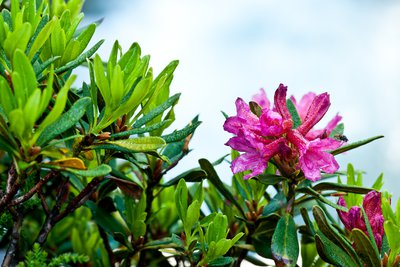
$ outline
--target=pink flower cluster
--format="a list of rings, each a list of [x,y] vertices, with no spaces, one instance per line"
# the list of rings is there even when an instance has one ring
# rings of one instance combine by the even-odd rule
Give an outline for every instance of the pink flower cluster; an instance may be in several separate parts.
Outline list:
[[[368,218],[372,231],[374,238],[379,249],[381,249],[382,244],[382,240],[384,233],[384,217],[382,213],[381,202],[381,193],[376,191],[371,191],[364,197],[362,205]],[[363,216],[361,212],[361,208],[357,206],[352,206],[347,213],[339,210],[338,209],[338,214],[346,229],[350,231],[355,228],[362,230],[368,237],[368,232],[366,226]],[[338,204],[342,206],[347,207],[346,203],[343,197],[340,197],[338,203]]]
[[[259,116],[252,112],[250,106],[239,97],[236,101],[237,115],[228,118],[224,124],[224,130],[236,135],[225,144],[238,151],[244,152],[232,162],[231,168],[234,173],[249,171],[251,172],[243,177],[246,179],[263,173],[267,167],[268,161],[273,159],[281,174],[289,176],[300,169],[308,180],[315,181],[321,179],[321,171],[328,173],[334,173],[339,167],[337,162],[329,151],[340,147],[344,142],[328,137],[341,119],[339,115],[335,116],[324,129],[314,131],[313,127],[320,121],[327,111],[330,105],[329,95],[325,93],[318,95],[311,93],[306,94],[298,103],[294,97],[290,98],[296,108],[301,121],[298,127],[294,129],[294,121],[287,105],[286,93],[288,88],[281,83],[275,93],[273,108],[263,89],[252,99],[262,108]]]

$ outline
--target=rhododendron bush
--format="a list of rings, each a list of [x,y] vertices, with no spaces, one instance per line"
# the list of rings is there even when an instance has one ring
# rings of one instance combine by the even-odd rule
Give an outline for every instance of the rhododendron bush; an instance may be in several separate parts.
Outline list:
[[[126,49],[115,42],[107,58],[96,54],[104,40],[96,41],[92,39],[99,22],[83,26],[82,0],[23,0],[1,1],[0,37],[0,249],[4,254],[2,266],[246,266],[250,264],[260,266],[398,266],[400,262],[400,201],[394,209],[390,193],[381,190],[383,183],[382,175],[370,186],[363,185],[362,173],[350,165],[340,167],[334,156],[352,150],[383,137],[377,136],[354,142],[348,140],[339,114],[320,122],[332,104],[328,92],[309,93],[300,98],[290,95],[290,88],[283,84],[262,89],[249,102],[241,98],[236,99],[236,114],[226,115],[226,122],[215,132],[224,130],[232,134],[226,144],[230,156],[212,155],[191,163],[192,167],[173,177],[170,173],[193,148],[190,140],[205,138],[194,134],[201,123],[196,115],[186,126],[172,127],[180,94],[172,94],[174,72],[179,61],[172,61],[158,74],[150,67],[150,56],[142,55],[140,45],[135,43]],[[233,176],[221,179],[214,166],[221,164],[228,168],[227,161],[230,165]],[[76,83],[77,67],[83,67],[87,78],[82,84]]]

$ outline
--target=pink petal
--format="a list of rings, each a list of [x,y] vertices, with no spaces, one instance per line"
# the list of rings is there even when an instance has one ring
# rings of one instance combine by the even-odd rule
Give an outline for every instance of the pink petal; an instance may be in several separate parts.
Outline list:
[[[231,169],[233,173],[243,172],[244,171],[251,170],[251,173],[244,176],[244,180],[249,178],[263,173],[267,166],[267,161],[266,161],[257,153],[246,153],[241,155],[234,160],[232,162]]]
[[[298,103],[297,103],[296,99],[292,96],[290,99],[292,100],[296,107],[298,114],[303,122],[307,114],[309,108],[313,100],[316,96],[316,94],[312,92],[308,92],[310,93],[305,94]]]
[[[274,100],[274,106],[276,110],[282,117],[284,121],[289,120],[291,121],[292,120],[291,115],[287,107],[286,102],[286,97],[287,87],[282,84],[281,83],[275,93]]]
[[[320,121],[327,111],[330,105],[329,95],[326,92],[315,97],[308,110],[305,118],[302,123],[298,128],[299,131],[304,135],[305,135]]]
[[[256,102],[263,110],[270,109],[270,102],[266,95],[265,91],[262,88],[258,91],[260,92],[252,97],[252,101]]]
[[[263,112],[260,118],[261,128],[263,135],[268,136],[278,136],[282,134],[283,134],[284,130],[283,126],[283,122],[282,118],[280,114],[271,110],[267,110],[266,112]]]

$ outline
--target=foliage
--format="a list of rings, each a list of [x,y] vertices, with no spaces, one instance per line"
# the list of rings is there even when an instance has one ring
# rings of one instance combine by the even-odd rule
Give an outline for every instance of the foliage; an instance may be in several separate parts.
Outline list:
[[[271,110],[265,99],[259,98],[247,104],[242,100],[237,101],[238,115],[227,119],[224,127],[237,136],[227,143],[233,147],[229,160],[226,155],[213,162],[200,158],[193,168],[173,177],[168,177],[169,173],[190,151],[190,142],[200,122],[196,115],[187,125],[171,131],[180,94],[172,94],[170,89],[178,61],[172,61],[158,74],[153,73],[148,55],[142,55],[140,45],[134,42],[126,52],[116,40],[107,59],[95,53],[104,41],[92,41],[98,23],[81,27],[83,1],[13,0],[1,2],[0,30],[0,247],[7,250],[2,266],[65,266],[71,265],[88,266],[239,266],[245,260],[258,265],[266,265],[265,259],[273,260],[277,266],[296,266],[301,255],[303,266],[397,266],[400,261],[400,201],[393,212],[389,193],[379,193],[379,201],[366,202],[370,193],[382,188],[382,176],[370,187],[363,187],[362,173],[349,164],[346,171],[339,171],[334,156],[359,147],[382,137],[378,136],[348,144],[339,116],[321,132],[312,129],[329,107],[329,97],[326,93],[312,98],[318,100],[309,103],[310,115],[298,105],[294,98],[286,99],[286,87],[280,86],[277,95],[277,108]],[[230,184],[223,182],[214,168],[225,161],[232,163],[234,173]],[[80,66],[85,67],[90,79],[77,85],[74,70]],[[339,224],[335,209],[344,218],[356,213],[357,228],[350,223]],[[377,209],[374,220],[370,220],[371,202]],[[384,236],[378,235],[379,227],[384,227]]]

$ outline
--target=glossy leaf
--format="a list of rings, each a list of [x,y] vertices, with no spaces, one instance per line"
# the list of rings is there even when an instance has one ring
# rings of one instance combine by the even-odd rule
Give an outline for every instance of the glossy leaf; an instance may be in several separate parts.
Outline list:
[[[42,131],[39,136],[37,140],[37,145],[42,146],[70,128],[76,125],[77,123],[82,117],[85,114],[86,108],[91,102],[91,99],[87,97],[78,100],[74,104],[67,112],[62,115],[55,121],[51,124],[44,128],[38,128]]]
[[[354,247],[357,253],[366,266],[376,267],[380,267],[381,265],[380,259],[375,253],[371,253],[375,250],[371,242],[371,241],[365,234],[362,230],[355,228],[351,232],[353,240],[355,244]]]
[[[170,134],[161,136],[165,141],[167,143],[169,143],[179,141],[185,138],[194,132],[196,129],[201,123],[202,122],[196,122],[192,124],[191,124],[184,128],[180,130],[174,132]]]
[[[86,167],[84,163],[81,159],[77,158],[64,158],[66,159],[61,159],[52,161],[45,164],[49,164],[62,167],[76,169],[82,170],[86,170]]]
[[[299,252],[299,247],[296,228],[293,218],[290,214],[286,214],[280,218],[276,227],[274,233],[272,237],[272,244],[271,246],[274,259],[277,264],[279,263],[288,266],[295,266],[298,258]]]
[[[228,190],[220,179],[215,170],[213,166],[208,160],[204,159],[199,159],[199,163],[201,167],[207,174],[207,178],[218,190],[224,197],[235,205],[244,217],[244,212],[241,206],[237,201],[229,190]]]
[[[105,164],[100,165],[94,168],[85,170],[80,170],[66,167],[56,166],[58,165],[46,164],[46,163],[41,165],[45,168],[47,168],[54,169],[63,171],[67,171],[79,176],[88,177],[101,177],[106,175],[110,173],[112,170],[110,166]]]
[[[292,100],[291,99],[287,99],[286,104],[293,121],[293,125],[292,128],[295,129],[299,127],[301,123],[301,120],[296,108]]]
[[[134,128],[138,128],[142,126],[161,114],[166,110],[177,103],[178,99],[179,101],[180,94],[175,94],[169,98],[163,103],[144,115],[140,119],[136,120],[132,126]]]
[[[375,136],[367,139],[345,145],[341,147],[330,152],[331,154],[336,155],[340,154],[345,152],[359,147],[367,144],[371,142],[384,137],[383,135],[378,135],[380,136]]]
[[[352,185],[348,185],[339,183],[325,182],[320,182],[312,188],[316,191],[320,191],[331,190],[341,192],[348,192],[358,194],[366,194],[369,192],[375,190],[372,188],[363,187]]]
[[[146,137],[139,137],[130,139],[126,139],[113,141],[108,141],[97,144],[92,146],[91,148],[96,149],[107,149],[126,152],[145,152],[152,151],[156,150],[165,146],[165,141],[159,137],[148,136]]]
[[[327,238],[321,233],[317,233],[319,234],[315,235],[315,240],[318,253],[323,260],[327,262],[336,266],[360,266],[362,265],[358,263],[351,257],[333,242]]]

